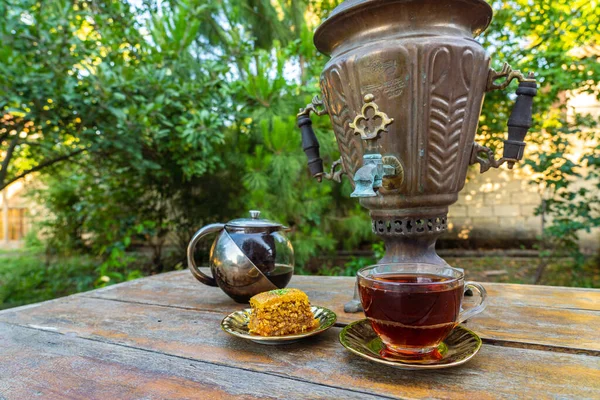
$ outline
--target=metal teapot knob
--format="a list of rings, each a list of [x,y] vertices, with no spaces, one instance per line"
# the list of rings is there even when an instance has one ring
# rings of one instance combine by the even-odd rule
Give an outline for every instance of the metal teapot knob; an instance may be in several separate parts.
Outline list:
[[[257,210],[250,210],[249,212],[252,219],[259,219],[261,212]]]

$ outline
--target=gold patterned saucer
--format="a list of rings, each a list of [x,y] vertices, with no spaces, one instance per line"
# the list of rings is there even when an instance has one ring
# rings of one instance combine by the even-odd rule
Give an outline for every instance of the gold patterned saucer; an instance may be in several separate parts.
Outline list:
[[[262,336],[249,333],[248,325],[250,317],[251,309],[246,309],[234,312],[224,318],[221,324],[221,328],[226,332],[234,336],[250,340],[262,344],[276,345],[281,344],[287,344],[295,342],[301,339],[321,333],[333,326],[337,319],[336,314],[329,309],[317,306],[310,306],[315,318],[319,321],[319,326],[311,331],[299,334],[276,336]]]
[[[482,342],[480,336],[460,325],[454,328],[449,335],[438,348],[437,355],[441,358],[430,357],[418,360],[405,360],[395,357],[383,356],[379,353],[384,349],[384,345],[372,328],[370,323],[366,318],[349,324],[340,332],[339,339],[342,345],[352,352],[362,357],[378,363],[385,364],[397,368],[407,370],[436,369],[454,367],[465,363],[475,356],[481,348]]]

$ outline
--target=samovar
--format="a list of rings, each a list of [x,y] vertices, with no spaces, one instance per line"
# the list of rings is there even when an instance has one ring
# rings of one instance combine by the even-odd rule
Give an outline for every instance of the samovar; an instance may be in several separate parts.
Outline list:
[[[459,192],[464,186],[469,165],[479,163],[481,173],[506,163],[510,168],[523,157],[524,139],[531,124],[533,98],[538,90],[532,72],[527,76],[505,64],[501,71],[490,69],[490,56],[474,38],[487,28],[492,18],[492,8],[484,0],[348,0],[339,5],[315,32],[314,43],[319,51],[331,57],[320,77],[322,101],[318,96],[298,114],[298,124],[302,133],[302,142],[311,174],[320,181],[324,178],[339,181],[344,173],[352,179],[354,190],[351,196],[360,198],[360,204],[370,211],[373,232],[385,241],[385,255],[380,262],[422,262],[445,265],[445,261],[435,253],[436,239],[447,230],[448,206],[457,201]],[[519,81],[516,101],[508,122],[508,139],[504,141],[503,158],[496,159],[492,150],[474,141],[485,92],[506,88],[514,78]],[[319,153],[319,145],[311,125],[310,113],[329,115],[342,157],[326,173]],[[358,311],[361,304],[356,300],[347,304],[346,311]]]

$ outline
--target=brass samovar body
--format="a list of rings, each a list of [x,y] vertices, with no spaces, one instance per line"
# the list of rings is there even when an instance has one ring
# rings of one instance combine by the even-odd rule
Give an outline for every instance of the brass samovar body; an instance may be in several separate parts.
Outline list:
[[[459,192],[464,186],[469,164],[479,163],[483,171],[507,162],[509,167],[522,158],[525,134],[531,123],[531,108],[537,85],[532,76],[526,77],[506,64],[500,73],[490,69],[490,56],[474,38],[486,29],[492,19],[492,8],[482,0],[349,0],[337,7],[315,32],[314,43],[319,51],[331,57],[321,75],[322,100],[317,98],[298,114],[298,122],[303,134],[303,146],[308,157],[311,173],[318,179],[327,178],[339,180],[343,173],[352,178],[355,189],[351,196],[360,198],[361,205],[370,210],[373,232],[385,240],[386,252],[381,262],[422,262],[446,264],[435,252],[435,241],[447,228],[448,206],[457,201]],[[504,157],[497,161],[489,149],[474,142],[485,92],[506,87],[514,77],[520,81],[517,102],[509,120],[509,139],[505,141]],[[310,112],[330,117],[341,155],[329,173],[324,173],[317,142],[311,127]]]

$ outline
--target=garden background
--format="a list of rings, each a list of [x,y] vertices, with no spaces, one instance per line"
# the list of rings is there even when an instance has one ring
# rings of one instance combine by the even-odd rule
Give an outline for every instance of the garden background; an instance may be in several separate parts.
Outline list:
[[[351,183],[314,182],[308,172],[294,115],[319,92],[318,79],[326,60],[312,45],[312,32],[340,1],[328,0],[89,0],[0,0],[0,185],[6,206],[10,189],[19,185],[31,206],[27,213],[27,232],[19,249],[0,250],[0,309],[38,301],[184,267],[184,251],[193,232],[205,224],[246,216],[248,209],[260,209],[265,217],[288,225],[296,254],[296,273],[353,275],[359,267],[373,262],[383,251],[382,245],[371,232],[369,214],[350,198]],[[477,221],[460,212],[477,192],[503,197],[502,187],[494,188],[493,179],[473,187],[449,213],[459,224],[441,243],[442,248],[471,248],[471,252],[446,250],[448,263],[466,269],[469,279],[600,287],[600,261],[597,253],[583,251],[579,236],[588,232],[589,249],[598,249],[600,218],[600,131],[597,111],[571,107],[569,100],[581,95],[597,100],[600,77],[600,13],[597,1],[581,0],[490,0],[496,14],[490,28],[477,39],[491,54],[495,70],[505,61],[525,72],[534,71],[541,87],[534,103],[534,123],[529,136],[525,162],[517,168],[520,190],[537,194],[538,203],[529,205],[541,224],[536,240],[523,240],[510,228],[501,243],[493,240],[475,240]],[[480,120],[478,140],[495,149],[501,146],[513,100],[515,83],[508,90],[487,93]],[[339,157],[328,119],[313,119],[326,166]],[[507,213],[494,221],[518,221],[523,215]],[[503,251],[478,251],[486,247],[503,247]],[[497,211],[479,210],[487,218]],[[206,260],[208,242],[199,257]],[[475,168],[468,176],[477,181]]]

